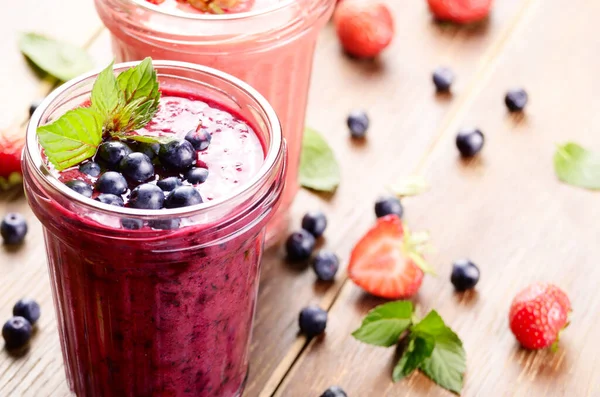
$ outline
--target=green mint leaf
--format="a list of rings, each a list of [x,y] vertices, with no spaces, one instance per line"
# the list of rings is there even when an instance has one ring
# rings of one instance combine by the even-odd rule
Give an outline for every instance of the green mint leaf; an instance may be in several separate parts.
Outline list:
[[[399,361],[393,370],[393,381],[396,382],[408,376],[424,362],[424,360],[431,356],[434,349],[435,343],[434,339],[432,337],[425,335],[417,337],[411,337],[408,344]]]
[[[353,337],[362,342],[374,345],[388,347],[397,343],[401,335],[412,324],[413,304],[409,301],[394,301],[378,306],[371,310],[363,320],[361,326],[351,334]]]
[[[100,113],[104,119],[104,127],[108,129],[114,128],[113,123],[113,118],[116,112],[120,110],[125,104],[124,94],[121,91],[117,83],[117,80],[114,74],[113,63],[112,63],[99,74],[94,84],[91,94],[91,99],[92,107]]]
[[[62,81],[66,81],[76,77],[83,73],[87,72],[93,68],[93,62],[90,56],[82,49],[72,44],[56,40],[34,33],[23,33],[19,39],[19,47],[21,52],[38,67],[44,71]]]
[[[600,189],[600,153],[591,152],[576,143],[570,142],[558,147],[554,157],[554,167],[558,178],[564,182],[579,187],[594,190]]]
[[[165,144],[171,142],[177,138],[172,134],[168,135],[141,135],[134,133],[115,133],[111,136],[123,140],[131,140],[144,143],[150,143],[150,144],[154,143]]]
[[[466,355],[460,339],[444,322],[437,312],[433,310],[417,324],[413,326],[411,330],[413,337],[432,338],[435,345],[429,357],[424,360],[419,366],[420,370],[431,379],[440,386],[459,395],[463,386],[463,380],[466,369]]]
[[[299,173],[300,184],[307,188],[319,191],[333,192],[340,183],[340,168],[330,147],[320,134],[316,131],[306,127],[303,137]]]
[[[424,177],[418,176],[411,176],[395,184],[389,186],[389,189],[396,195],[400,197],[410,196],[417,195],[429,189],[429,185]]]
[[[54,165],[57,170],[62,170],[73,166],[94,155],[102,139],[102,116],[97,110],[90,108],[77,108],[67,112],[58,119],[50,124],[38,127],[37,132],[39,143],[43,147],[48,160]]]

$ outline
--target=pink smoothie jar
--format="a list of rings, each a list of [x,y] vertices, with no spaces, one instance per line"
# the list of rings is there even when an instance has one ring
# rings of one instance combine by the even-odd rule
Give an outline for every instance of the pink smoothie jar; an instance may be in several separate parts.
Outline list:
[[[282,195],[285,176],[285,146],[276,114],[265,99],[247,84],[231,76],[207,67],[171,61],[154,62],[161,89],[204,98],[244,120],[251,126],[264,146],[264,161],[254,174],[225,196],[196,205],[177,209],[147,210],[111,206],[85,197],[67,188],[54,174],[42,156],[36,134],[37,127],[86,102],[97,74],[91,73],[66,83],[47,97],[30,120],[23,160],[25,190],[30,206],[43,225],[51,283],[68,383],[75,394],[82,397],[131,397],[162,396],[225,397],[241,395],[248,370],[248,355],[266,225],[276,211]],[[132,63],[115,65],[116,73],[130,67]],[[135,225],[176,225],[171,227],[130,226]]]
[[[288,173],[281,206],[268,228],[268,240],[272,241],[277,236],[282,236],[287,226],[287,212],[299,187],[298,170],[313,56],[318,33],[329,19],[336,0],[257,0],[252,10],[237,14],[215,15],[185,12],[170,6],[176,1],[169,0],[158,6],[144,0],[95,0],[96,7],[101,18],[112,34],[112,45],[117,61],[141,60],[145,57],[183,61],[209,66],[229,73],[247,82],[265,96],[272,105],[282,123],[283,133],[288,145]]]

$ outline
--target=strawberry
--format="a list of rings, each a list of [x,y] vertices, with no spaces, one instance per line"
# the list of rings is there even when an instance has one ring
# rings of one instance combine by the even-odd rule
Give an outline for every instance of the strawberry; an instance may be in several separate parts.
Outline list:
[[[357,285],[373,295],[389,299],[407,298],[415,294],[420,288],[425,271],[432,272],[420,254],[419,246],[416,240],[416,233],[414,239],[405,229],[401,220],[395,215],[388,215],[378,219],[376,225],[366,233],[353,249],[348,267],[348,274],[351,280]]]
[[[511,330],[522,346],[528,349],[541,349],[551,346],[556,347],[560,332],[567,326],[568,316],[571,310],[571,305],[568,297],[563,291],[554,285],[546,283],[534,283],[517,294],[512,303],[509,314],[509,321]]]
[[[465,24],[479,21],[488,16],[490,8],[491,8],[492,0],[427,0],[431,11],[438,20],[449,21],[461,24]]]
[[[23,135],[15,133],[9,133],[0,131],[0,190],[3,190],[21,182],[21,177],[22,173],[21,168],[21,153],[24,146],[25,139]]]
[[[186,0],[193,7],[203,12],[215,14],[225,14],[247,12],[253,7],[255,0]]]
[[[393,19],[390,11],[387,6],[381,3],[350,0],[346,0],[337,5],[334,15],[334,22],[337,34],[342,46],[347,53],[357,57],[369,58],[377,56],[380,52],[388,46],[392,40],[394,33]]]

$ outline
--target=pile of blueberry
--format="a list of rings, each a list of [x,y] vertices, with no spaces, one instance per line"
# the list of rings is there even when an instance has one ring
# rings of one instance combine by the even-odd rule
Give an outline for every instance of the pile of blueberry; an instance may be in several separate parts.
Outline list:
[[[176,140],[165,144],[112,141],[102,142],[94,159],[80,164],[79,171],[95,179],[93,186],[86,181],[75,179],[65,183],[70,189],[90,198],[97,192],[96,200],[106,204],[141,209],[156,210],[164,208],[178,208],[202,203],[201,195],[194,186],[205,182],[209,174],[208,168],[197,167],[197,152],[208,149],[212,136],[204,129],[190,131],[183,140]],[[158,180],[157,175],[164,178]]]
[[[31,338],[33,332],[33,328],[37,321],[40,317],[41,313],[40,307],[38,303],[31,299],[21,299],[13,306],[13,315],[3,326],[2,331],[2,335],[5,341],[5,345],[8,350],[12,350],[19,349],[27,345]]]
[[[28,231],[28,227],[25,218],[21,214],[15,213],[10,213],[5,216],[0,224],[0,234],[3,240],[4,244],[11,245],[16,245],[22,243]]]

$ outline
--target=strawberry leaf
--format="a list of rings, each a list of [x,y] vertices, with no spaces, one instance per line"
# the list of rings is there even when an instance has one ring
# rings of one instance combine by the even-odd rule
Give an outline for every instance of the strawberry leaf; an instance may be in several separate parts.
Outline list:
[[[392,377],[394,382],[396,382],[408,376],[422,364],[424,360],[430,357],[435,345],[435,341],[427,335],[422,335],[417,337],[411,337],[407,347],[397,364],[394,368]]]
[[[333,192],[340,183],[340,169],[332,150],[322,136],[316,131],[306,127],[303,139],[299,173],[300,184],[304,187],[319,191]]]
[[[402,333],[409,328],[412,323],[413,306],[410,301],[394,301],[378,306],[369,312],[358,329],[353,332],[352,336],[356,339],[365,343],[380,346],[388,347],[397,343]]]

